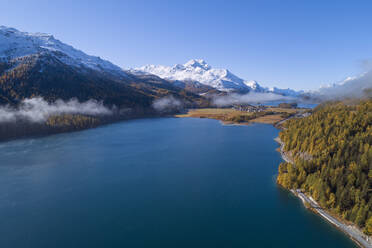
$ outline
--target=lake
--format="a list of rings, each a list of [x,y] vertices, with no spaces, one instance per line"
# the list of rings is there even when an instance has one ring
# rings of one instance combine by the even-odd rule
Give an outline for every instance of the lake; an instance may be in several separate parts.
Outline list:
[[[16,140],[0,144],[0,248],[99,247],[178,247],[338,247],[357,247],[346,236],[319,217],[305,209],[299,199],[277,186],[275,180],[278,166],[281,161],[280,154],[274,150],[279,146],[274,140],[279,131],[271,125],[255,124],[248,126],[225,126],[214,120],[186,118],[161,118],[128,121],[79,132],[55,135],[44,138]]]

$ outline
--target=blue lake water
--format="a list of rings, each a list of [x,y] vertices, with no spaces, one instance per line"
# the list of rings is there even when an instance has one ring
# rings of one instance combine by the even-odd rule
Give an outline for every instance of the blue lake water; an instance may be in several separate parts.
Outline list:
[[[18,140],[0,144],[0,248],[101,247],[171,247],[229,247],[356,247],[346,236],[316,215],[306,210],[298,199],[276,185],[275,177],[281,158],[275,150],[278,146],[274,140],[279,131],[270,125],[256,124],[249,126],[225,126],[214,120],[185,118],[186,119],[164,118],[128,121],[80,132],[56,135],[42,138]]]

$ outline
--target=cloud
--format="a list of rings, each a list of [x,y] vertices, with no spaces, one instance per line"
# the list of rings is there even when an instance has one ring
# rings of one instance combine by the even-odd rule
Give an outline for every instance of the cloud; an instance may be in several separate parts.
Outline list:
[[[48,118],[53,115],[68,114],[84,114],[97,116],[98,115],[107,115],[112,114],[112,111],[104,106],[103,106],[102,102],[98,102],[94,100],[91,100],[81,103],[76,99],[72,99],[68,101],[58,100],[53,103],[49,103],[39,96],[35,98],[25,99],[20,103],[18,107],[10,107],[9,105],[0,107],[0,122],[13,122],[19,120],[26,120],[32,122],[45,122]]]
[[[246,94],[242,94],[232,93],[227,95],[221,96],[216,96],[212,97],[212,101],[214,105],[219,106],[226,106],[234,104],[242,104],[261,103],[273,101],[277,101],[281,100],[285,101],[294,100],[294,98],[292,97],[271,93],[262,93],[250,92]]]
[[[314,92],[314,95],[321,98],[325,100],[337,99],[348,98],[359,98],[366,97],[368,89],[372,89],[372,70],[370,70],[356,77],[350,77],[344,80],[343,82],[326,87],[320,88],[318,91]]]
[[[182,106],[182,105],[181,101],[177,99],[172,96],[165,96],[167,97],[160,98],[155,100],[152,105],[154,109],[160,112],[164,112],[169,111],[180,109]]]

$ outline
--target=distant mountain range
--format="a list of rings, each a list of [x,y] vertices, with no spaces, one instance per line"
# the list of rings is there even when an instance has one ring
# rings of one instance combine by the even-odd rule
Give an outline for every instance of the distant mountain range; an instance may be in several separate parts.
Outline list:
[[[177,64],[173,66],[153,65],[148,65],[130,70],[128,72],[135,74],[143,74],[145,73],[157,75],[161,78],[169,80],[177,80],[187,82],[200,83],[224,92],[236,92],[245,93],[249,92],[270,93],[278,94],[288,96],[300,96],[304,91],[297,91],[289,89],[280,89],[275,87],[271,88],[262,87],[259,83],[253,80],[249,81],[244,80],[230,72],[228,69],[216,69],[212,67],[202,59],[193,59],[184,64]]]
[[[199,84],[207,86],[223,92],[232,92],[245,93],[249,92],[264,93],[269,93],[301,99],[305,98],[319,101],[345,98],[358,98],[371,95],[372,83],[372,71],[369,71],[357,77],[350,77],[341,82],[330,85],[326,87],[322,87],[317,90],[311,91],[306,91],[302,90],[298,91],[290,89],[282,89],[275,87],[270,88],[261,86],[258,82],[253,80],[249,81],[243,79],[235,75],[226,69],[216,69],[211,67],[208,63],[201,59],[193,59],[184,64],[177,64],[173,66],[153,65],[148,65],[129,70],[129,72],[137,75],[150,74],[156,75],[164,79],[181,81],[187,84]]]
[[[245,80],[235,75],[226,69],[217,69],[213,68],[203,60],[191,60],[183,65],[179,64],[172,66],[150,65],[128,70],[124,70],[108,61],[95,56],[91,56],[60,41],[48,34],[23,32],[0,25],[0,104],[16,105],[26,99],[34,97],[41,97],[50,103],[58,99],[67,100],[74,98],[83,101],[93,100],[102,101],[104,105],[123,108],[136,115],[154,111],[153,104],[156,100],[170,95],[181,101],[183,107],[204,107],[212,105],[211,96],[222,95],[233,93],[243,94],[248,93],[269,93],[281,96],[288,96],[292,99],[299,99],[304,96],[311,98],[322,99],[326,96],[330,98],[354,91],[356,95],[368,91],[371,85],[371,73],[365,73],[360,77],[348,80],[340,84],[314,92],[297,91],[289,89],[269,88],[261,86],[258,82]]]

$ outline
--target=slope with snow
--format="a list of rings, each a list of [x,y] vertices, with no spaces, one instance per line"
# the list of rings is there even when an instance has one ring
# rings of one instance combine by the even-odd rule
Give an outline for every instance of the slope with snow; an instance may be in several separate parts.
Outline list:
[[[125,76],[124,70],[110,62],[97,57],[88,55],[81,51],[76,49],[69,45],[63,43],[55,38],[51,35],[42,33],[35,33],[21,32],[16,29],[3,26],[0,26],[0,61],[8,60],[36,54],[46,53],[54,56],[64,63],[70,65],[80,68],[86,67],[91,69],[96,70],[114,73],[118,75]]]
[[[144,73],[153,74],[165,79],[171,80],[190,81],[197,82],[212,87],[221,91],[255,92],[262,93],[271,93],[289,96],[298,96],[303,92],[299,92],[289,89],[267,88],[262,86],[254,80],[248,81],[243,80],[226,69],[217,69],[213,68],[202,59],[193,59],[184,64],[177,64],[173,66],[153,65],[148,65],[130,70],[131,73],[138,74]]]
[[[184,64],[177,64],[173,66],[152,65],[148,65],[132,70],[133,73],[143,72],[147,73],[154,74],[164,79],[172,80],[189,81],[195,81],[212,87],[222,91],[243,90],[248,91],[252,89],[244,83],[244,80],[236,76],[226,69],[214,69],[203,60],[199,59],[197,60],[191,60]]]

